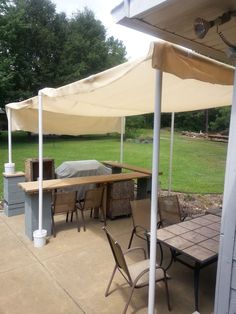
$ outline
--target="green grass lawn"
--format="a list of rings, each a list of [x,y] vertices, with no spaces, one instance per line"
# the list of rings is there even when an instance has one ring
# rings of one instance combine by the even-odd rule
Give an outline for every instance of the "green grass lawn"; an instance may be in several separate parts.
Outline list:
[[[224,175],[227,144],[207,141],[198,139],[192,139],[184,137],[176,132],[174,143],[173,172],[172,186],[174,191],[178,191],[192,193],[222,193],[223,189]],[[59,166],[63,161],[76,160],[95,159],[99,161],[106,160],[115,160],[119,161],[120,151],[120,140],[119,136],[85,136],[83,137],[66,137],[44,138],[44,157],[55,158],[55,167]],[[13,134],[13,161],[16,165],[16,171],[24,171],[24,159],[38,156],[38,141],[37,136],[29,137],[24,132],[17,132]],[[132,142],[125,142],[124,147],[124,162],[143,167],[151,168],[152,160],[152,144],[140,144]],[[164,173],[160,178],[162,188],[167,190],[168,182],[170,135],[168,131],[164,130],[161,132],[160,153],[160,170]],[[8,161],[7,140],[7,134],[4,131],[0,136],[0,159],[1,171],[4,172],[4,163]],[[0,199],[3,194],[2,179],[0,185]],[[145,135],[151,131],[144,131]]]

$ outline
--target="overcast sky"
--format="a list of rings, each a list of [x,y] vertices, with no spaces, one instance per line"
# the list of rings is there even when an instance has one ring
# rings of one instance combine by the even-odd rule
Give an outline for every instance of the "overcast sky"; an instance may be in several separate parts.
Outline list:
[[[101,20],[104,26],[106,27],[108,36],[112,35],[116,38],[122,40],[127,50],[127,57],[133,59],[147,54],[150,42],[150,41],[154,39],[150,36],[144,34],[123,26],[116,24],[115,23],[111,14],[111,10],[122,1],[120,0],[51,0],[56,4],[57,12],[65,12],[69,17],[72,13],[83,10],[84,7],[88,7],[90,9],[94,12],[97,19]]]

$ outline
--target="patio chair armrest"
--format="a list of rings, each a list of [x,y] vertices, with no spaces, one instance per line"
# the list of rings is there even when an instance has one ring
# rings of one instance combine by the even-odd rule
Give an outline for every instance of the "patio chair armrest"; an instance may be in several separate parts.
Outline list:
[[[131,252],[135,251],[140,250],[143,252],[145,260],[147,258],[145,249],[141,247],[134,247],[132,248],[131,248],[125,251],[124,254],[125,255],[126,255]]]
[[[136,225],[134,228],[136,233],[137,229],[140,229],[144,231],[144,233],[147,233],[147,230],[143,227],[140,225]]]
[[[136,285],[141,277],[148,272],[149,272],[150,268],[151,267],[148,267],[142,271],[135,279],[134,284]],[[169,278],[166,273],[166,271],[163,267],[158,265],[157,263],[155,269],[162,269],[163,271],[164,276],[164,280],[167,280],[165,279]]]

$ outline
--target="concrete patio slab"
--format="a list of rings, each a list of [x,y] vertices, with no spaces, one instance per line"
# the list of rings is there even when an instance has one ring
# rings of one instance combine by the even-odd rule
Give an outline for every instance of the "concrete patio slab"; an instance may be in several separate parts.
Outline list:
[[[111,314],[122,313],[129,295],[130,289],[120,274],[116,273],[111,289],[111,294],[107,297],[103,296],[114,265],[112,254],[104,233],[101,228],[103,224],[97,219],[91,219],[86,215],[86,223],[87,231],[77,231],[75,222],[71,223],[65,223],[65,216],[56,216],[56,238],[50,237],[46,246],[40,249],[34,248],[33,244],[24,234],[24,215],[12,217],[6,217],[0,214],[0,247],[1,251],[0,264],[0,282],[3,282],[0,297],[0,314],[31,313],[46,313],[55,314],[62,313]],[[193,271],[178,263],[174,263],[168,272],[171,277],[169,281],[170,295],[173,314],[190,314],[194,312],[193,282]],[[213,312],[216,265],[212,264],[201,271],[199,297],[201,314],[209,314]],[[114,236],[126,250],[132,229],[132,222],[131,218],[127,217],[108,221],[108,227]],[[147,313],[148,288],[135,290],[132,300],[128,309],[128,313]],[[156,313],[161,314],[169,313],[167,307],[165,293],[162,284],[158,284],[156,291]],[[132,246],[141,246],[146,248],[146,242],[135,237]],[[126,260],[131,263],[140,259],[140,254],[133,254]],[[167,265],[169,260],[169,251],[165,249],[165,257],[164,264]]]
[[[38,263],[33,265],[22,267],[6,272],[0,274],[1,289],[0,298],[0,313],[9,314],[21,313],[28,314],[42,314],[40,313],[49,314],[55,313],[60,314],[66,314],[71,313],[78,314],[83,312],[75,302],[65,292],[63,288],[58,285],[56,281],[52,279],[49,273],[45,270],[43,266]]]
[[[25,246],[15,235],[8,227],[5,223],[0,223],[0,253],[1,251],[0,258],[0,273],[3,273],[17,268],[24,267],[27,265],[30,265],[36,262],[36,259]]]

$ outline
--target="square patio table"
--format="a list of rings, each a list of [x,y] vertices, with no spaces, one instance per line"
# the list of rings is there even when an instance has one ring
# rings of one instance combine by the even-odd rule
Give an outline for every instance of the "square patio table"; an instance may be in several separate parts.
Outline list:
[[[181,263],[194,270],[194,289],[195,307],[195,311],[199,311],[199,302],[198,298],[199,286],[199,277],[201,269],[217,261],[220,235],[220,223],[221,217],[211,214],[199,217],[163,228],[157,230],[157,241],[170,248],[172,256],[171,257],[171,261],[168,268],[172,265],[173,261],[178,261]],[[191,264],[184,260],[179,258],[180,254],[182,256],[187,256],[193,262]]]

